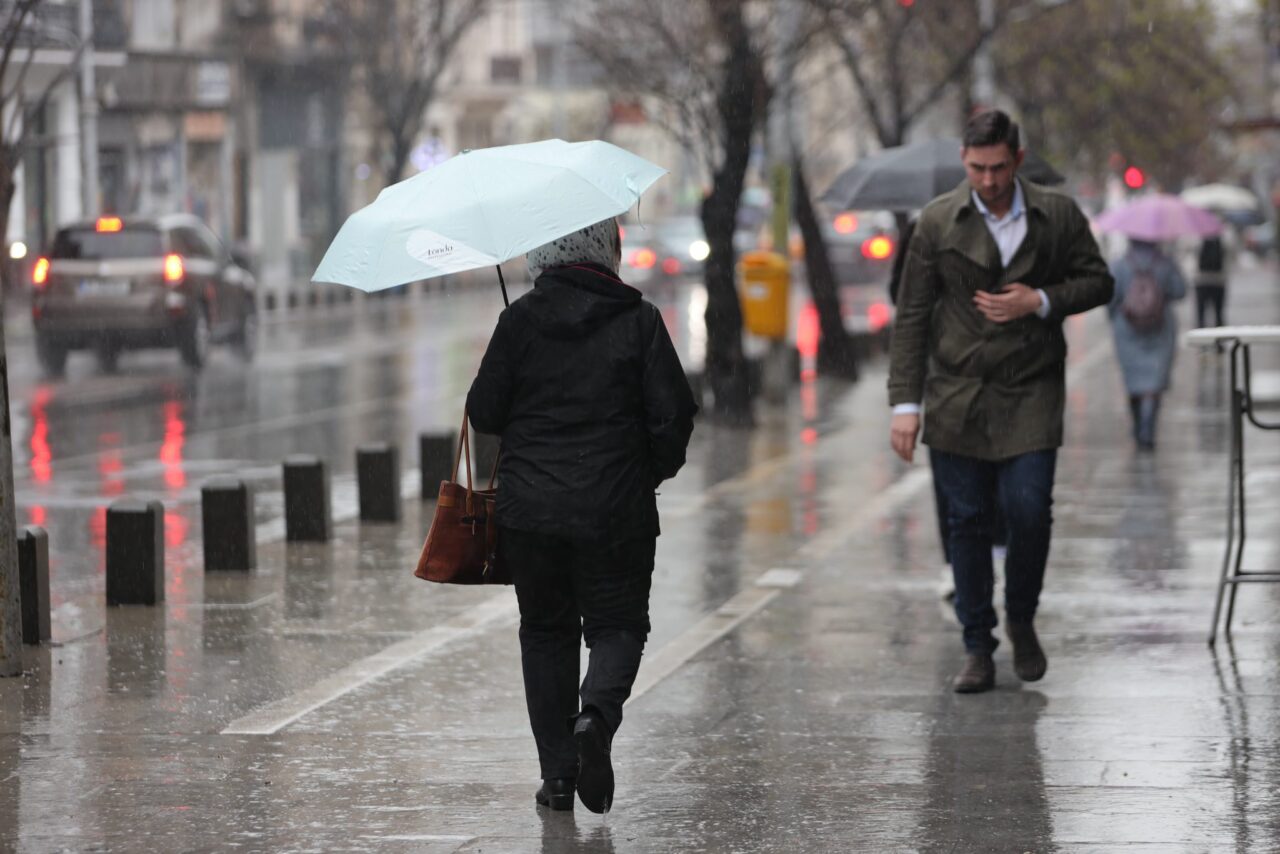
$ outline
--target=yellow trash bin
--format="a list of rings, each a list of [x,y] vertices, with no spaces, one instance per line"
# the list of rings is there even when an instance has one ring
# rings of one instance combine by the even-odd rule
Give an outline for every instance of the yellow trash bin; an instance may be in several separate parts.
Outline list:
[[[781,340],[787,338],[788,324],[789,267],[787,259],[779,253],[763,251],[752,251],[743,254],[738,263],[739,291],[745,329],[752,334],[762,337]]]

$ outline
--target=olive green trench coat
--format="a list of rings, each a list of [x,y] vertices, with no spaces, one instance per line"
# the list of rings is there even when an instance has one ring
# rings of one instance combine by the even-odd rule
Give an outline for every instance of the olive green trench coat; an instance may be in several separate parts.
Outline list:
[[[924,412],[923,442],[940,451],[994,461],[1062,445],[1067,344],[1061,327],[1065,317],[1110,303],[1114,284],[1083,213],[1069,196],[1023,181],[1028,233],[1006,269],[982,216],[973,203],[968,183],[932,201],[922,212],[908,249],[892,338],[889,390],[890,404],[923,403]],[[1033,314],[1002,325],[986,320],[972,300],[977,290],[998,291],[1006,284],[1019,282],[1046,292],[1051,313],[1043,319]]]

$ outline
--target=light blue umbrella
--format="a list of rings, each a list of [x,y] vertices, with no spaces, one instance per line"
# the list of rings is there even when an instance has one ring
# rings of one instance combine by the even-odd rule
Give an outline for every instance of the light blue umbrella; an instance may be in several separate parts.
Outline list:
[[[434,168],[385,188],[373,202],[348,218],[326,252],[311,281],[344,284],[370,293],[414,281],[495,265],[501,278],[501,263],[562,236],[628,210],[666,170],[623,149],[602,141],[570,143],[554,139],[532,143],[464,151]]]

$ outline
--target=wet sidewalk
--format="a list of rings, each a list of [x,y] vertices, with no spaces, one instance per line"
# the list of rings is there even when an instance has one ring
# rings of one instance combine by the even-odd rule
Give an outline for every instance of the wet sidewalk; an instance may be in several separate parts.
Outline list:
[[[1279,588],[1257,584],[1240,592],[1234,641],[1211,653],[1205,642],[1223,545],[1226,487],[1225,380],[1217,357],[1182,351],[1155,455],[1135,454],[1106,321],[1100,313],[1071,321],[1067,445],[1060,456],[1054,541],[1039,624],[1051,665],[1044,681],[1023,687],[1013,675],[1006,644],[997,654],[998,690],[962,698],[946,688],[962,654],[953,616],[936,594],[940,562],[927,466],[902,466],[888,450],[883,364],[853,387],[809,381],[750,433],[699,423],[686,470],[660,496],[663,515],[647,659],[614,750],[619,785],[612,814],[539,814],[532,805],[538,766],[525,715],[511,591],[428,586],[410,576],[431,508],[412,503],[401,526],[338,524],[332,545],[263,545],[255,573],[203,575],[193,560],[170,567],[167,607],[109,609],[101,631],[28,653],[25,678],[0,681],[0,847],[26,851],[827,852],[1266,852],[1280,849]],[[1251,566],[1276,562],[1280,442],[1250,435]],[[1273,270],[1242,275],[1228,310],[1255,323],[1280,320],[1280,290]],[[1262,371],[1280,366],[1280,354],[1259,355]]]

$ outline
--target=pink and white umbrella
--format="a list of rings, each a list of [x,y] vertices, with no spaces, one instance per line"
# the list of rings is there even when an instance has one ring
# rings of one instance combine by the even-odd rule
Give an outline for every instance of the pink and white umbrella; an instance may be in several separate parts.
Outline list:
[[[1175,196],[1167,194],[1150,194],[1105,212],[1096,218],[1095,224],[1100,230],[1120,233],[1134,239],[1155,242],[1191,236],[1207,236],[1221,233],[1223,224],[1219,217],[1208,211],[1190,204]]]

